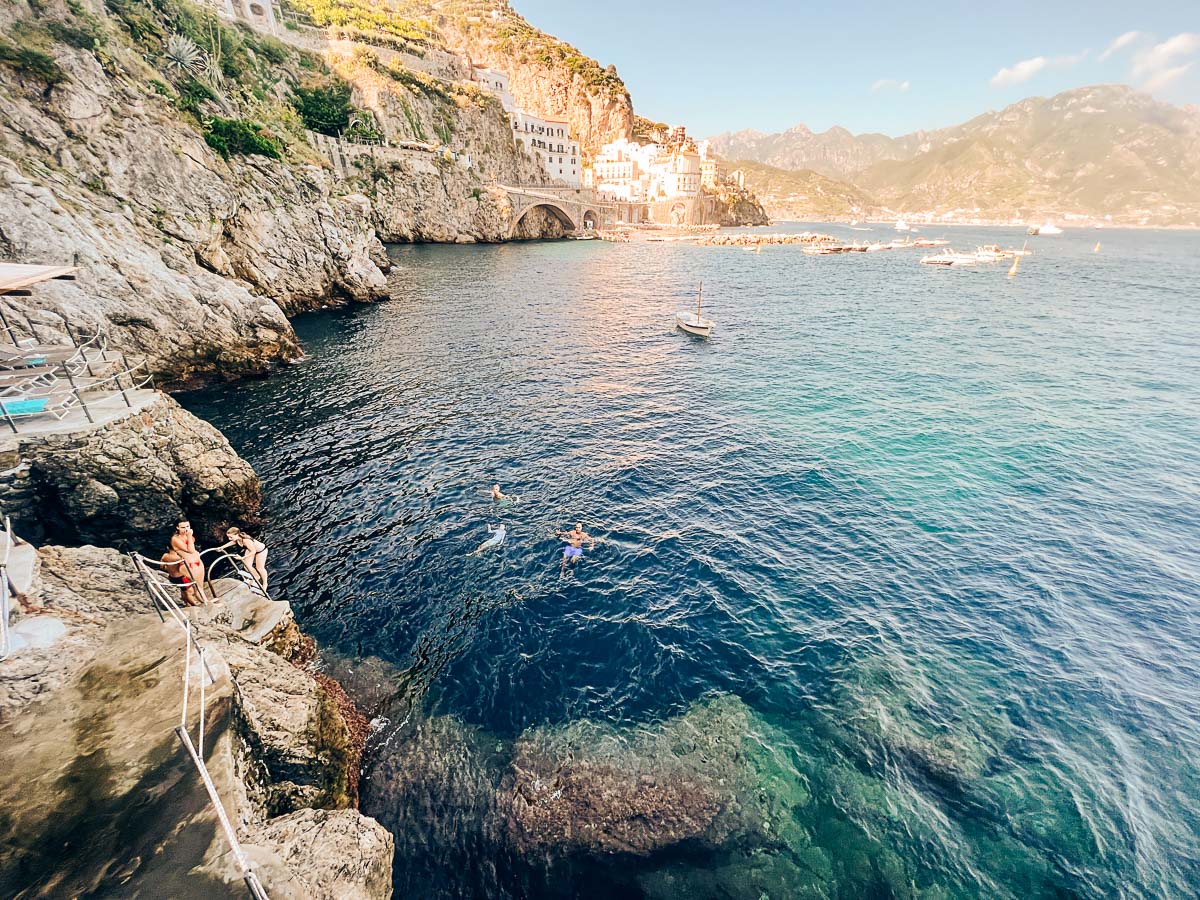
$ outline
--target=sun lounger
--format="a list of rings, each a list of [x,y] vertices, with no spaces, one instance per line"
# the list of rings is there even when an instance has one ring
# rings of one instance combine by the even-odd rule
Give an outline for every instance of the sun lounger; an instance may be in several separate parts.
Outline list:
[[[41,386],[22,390],[11,388],[0,389],[0,415],[16,434],[17,430],[16,423],[17,419],[50,414],[57,420],[61,420],[79,404],[79,398],[71,386],[60,384],[49,388]]]

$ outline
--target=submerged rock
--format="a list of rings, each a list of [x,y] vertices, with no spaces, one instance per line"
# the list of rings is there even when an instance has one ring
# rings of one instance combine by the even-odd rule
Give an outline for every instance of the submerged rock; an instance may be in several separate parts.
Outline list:
[[[736,838],[760,835],[768,815],[756,787],[758,778],[744,743],[757,729],[749,709],[737,697],[721,696],[695,704],[681,715],[628,733],[600,723],[576,722],[559,731],[540,729],[524,734],[515,745],[511,764],[500,793],[508,813],[510,836],[518,848],[597,855],[626,854],[644,856],[672,847],[691,845],[712,849]]]

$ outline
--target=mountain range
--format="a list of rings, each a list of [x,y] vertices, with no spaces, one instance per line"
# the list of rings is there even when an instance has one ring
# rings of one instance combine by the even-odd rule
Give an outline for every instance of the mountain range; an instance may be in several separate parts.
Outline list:
[[[893,138],[880,134],[854,135],[839,127],[818,134],[801,125],[777,134],[745,131],[713,137],[712,148],[732,168],[743,167],[747,183],[776,217],[898,215],[959,219],[1040,221],[1046,218],[1096,220],[1124,224],[1200,226],[1200,108],[1171,106],[1122,85],[1100,85],[1071,90],[1048,98],[1029,98],[952,127]],[[821,190],[806,207],[806,184]]]

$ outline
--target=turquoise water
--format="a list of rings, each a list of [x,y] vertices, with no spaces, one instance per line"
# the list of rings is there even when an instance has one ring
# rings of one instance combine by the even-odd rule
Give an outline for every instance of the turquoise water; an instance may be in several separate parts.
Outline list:
[[[746,251],[668,243],[393,247],[392,303],[303,316],[296,324],[309,359],[266,380],[190,395],[184,402],[222,428],[263,477],[275,583],[327,648],[326,661],[378,718],[362,804],[396,833],[398,897],[1190,897],[1200,892],[1200,611],[1200,236],[1109,230],[1035,239],[1014,280],[999,265],[952,271],[919,266],[915,251],[808,258],[792,246]],[[706,343],[671,330],[671,313],[690,304],[700,278],[717,328]],[[602,540],[574,570],[561,571],[554,530],[578,521]],[[704,824],[654,825],[657,784],[681,810],[696,801]],[[1017,229],[950,229],[956,247],[1025,241]],[[614,795],[651,811],[626,810],[621,848],[605,845]],[[501,551],[468,557],[500,520],[510,535]],[[571,837],[533,834],[540,813],[571,825]],[[494,480],[522,501],[500,510],[487,497]]]

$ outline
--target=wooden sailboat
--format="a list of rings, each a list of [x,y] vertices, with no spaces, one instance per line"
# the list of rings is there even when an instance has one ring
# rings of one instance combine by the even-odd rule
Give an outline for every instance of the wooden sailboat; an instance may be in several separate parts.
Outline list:
[[[1008,277],[1010,278],[1014,277],[1018,273],[1021,256],[1014,256],[1013,263],[1008,272]]]
[[[711,320],[703,318],[701,314],[702,290],[703,284],[701,281],[697,299],[697,305],[695,313],[685,312],[677,312],[675,316],[676,326],[687,333],[701,337],[708,337],[715,323]]]

